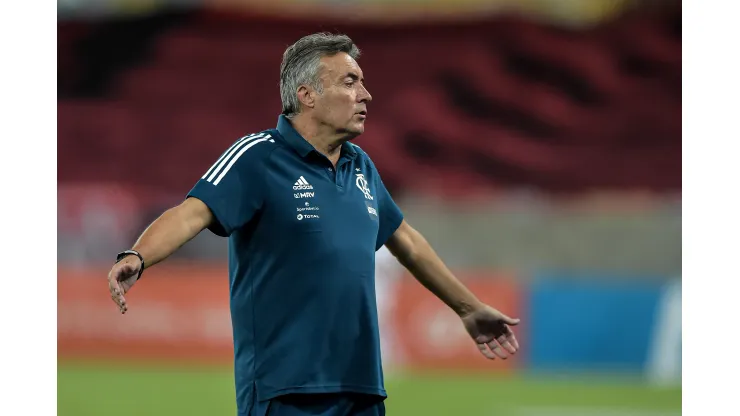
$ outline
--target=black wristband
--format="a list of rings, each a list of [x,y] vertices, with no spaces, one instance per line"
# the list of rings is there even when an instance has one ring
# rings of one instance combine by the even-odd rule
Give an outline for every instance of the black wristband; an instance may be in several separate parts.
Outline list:
[[[139,258],[141,262],[141,266],[137,277],[137,281],[139,280],[142,274],[145,267],[145,263],[143,258],[140,253],[134,250],[127,250],[117,254],[116,263],[120,262],[121,260],[130,255],[134,255],[138,257]]]

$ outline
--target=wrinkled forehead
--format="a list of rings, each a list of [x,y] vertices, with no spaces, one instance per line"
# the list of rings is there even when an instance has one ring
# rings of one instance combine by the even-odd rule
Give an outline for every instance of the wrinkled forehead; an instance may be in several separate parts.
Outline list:
[[[334,79],[346,76],[348,73],[352,73],[361,78],[363,78],[362,70],[356,60],[347,54],[342,52],[332,56],[323,56],[320,61],[321,63],[320,76],[329,78],[330,79]]]

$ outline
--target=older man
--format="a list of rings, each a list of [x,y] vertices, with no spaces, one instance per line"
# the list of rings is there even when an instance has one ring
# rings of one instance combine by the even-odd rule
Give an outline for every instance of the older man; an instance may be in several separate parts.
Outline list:
[[[359,50],[348,36],[319,33],[303,37],[285,51],[280,71],[280,91],[284,109],[275,128],[242,137],[227,149],[195,185],[183,203],[167,211],[147,228],[131,250],[120,252],[108,278],[111,294],[123,314],[129,308],[124,296],[147,268],[159,263],[204,229],[229,239],[229,280],[235,352],[235,380],[239,415],[278,416],[303,415],[383,415],[386,393],[383,382],[374,281],[375,253],[383,245],[429,290],[456,312],[482,354],[491,359],[514,354],[519,346],[509,326],[519,322],[482,303],[455,278],[423,237],[404,220],[367,153],[349,141],[363,134],[371,97],[358,64]]]

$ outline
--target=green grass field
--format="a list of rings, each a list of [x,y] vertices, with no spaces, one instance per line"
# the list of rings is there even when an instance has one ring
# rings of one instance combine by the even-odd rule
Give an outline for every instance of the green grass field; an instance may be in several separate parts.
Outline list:
[[[638,382],[614,377],[590,377],[572,378],[479,376],[455,374],[389,375],[386,385],[389,395],[386,405],[388,416],[405,415],[422,415],[427,416],[448,415],[481,416],[485,415],[542,416],[665,416],[681,414],[681,388],[652,388]],[[235,411],[232,369],[160,368],[131,367],[115,365],[60,363],[58,369],[58,415],[63,416],[164,416],[168,415],[187,416],[235,416]]]

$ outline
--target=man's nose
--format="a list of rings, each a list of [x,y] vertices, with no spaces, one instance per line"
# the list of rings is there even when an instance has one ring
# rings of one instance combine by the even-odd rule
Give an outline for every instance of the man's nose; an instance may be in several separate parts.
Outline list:
[[[362,85],[360,94],[358,96],[358,101],[363,102],[368,102],[372,101],[372,97],[368,90],[363,86]]]

